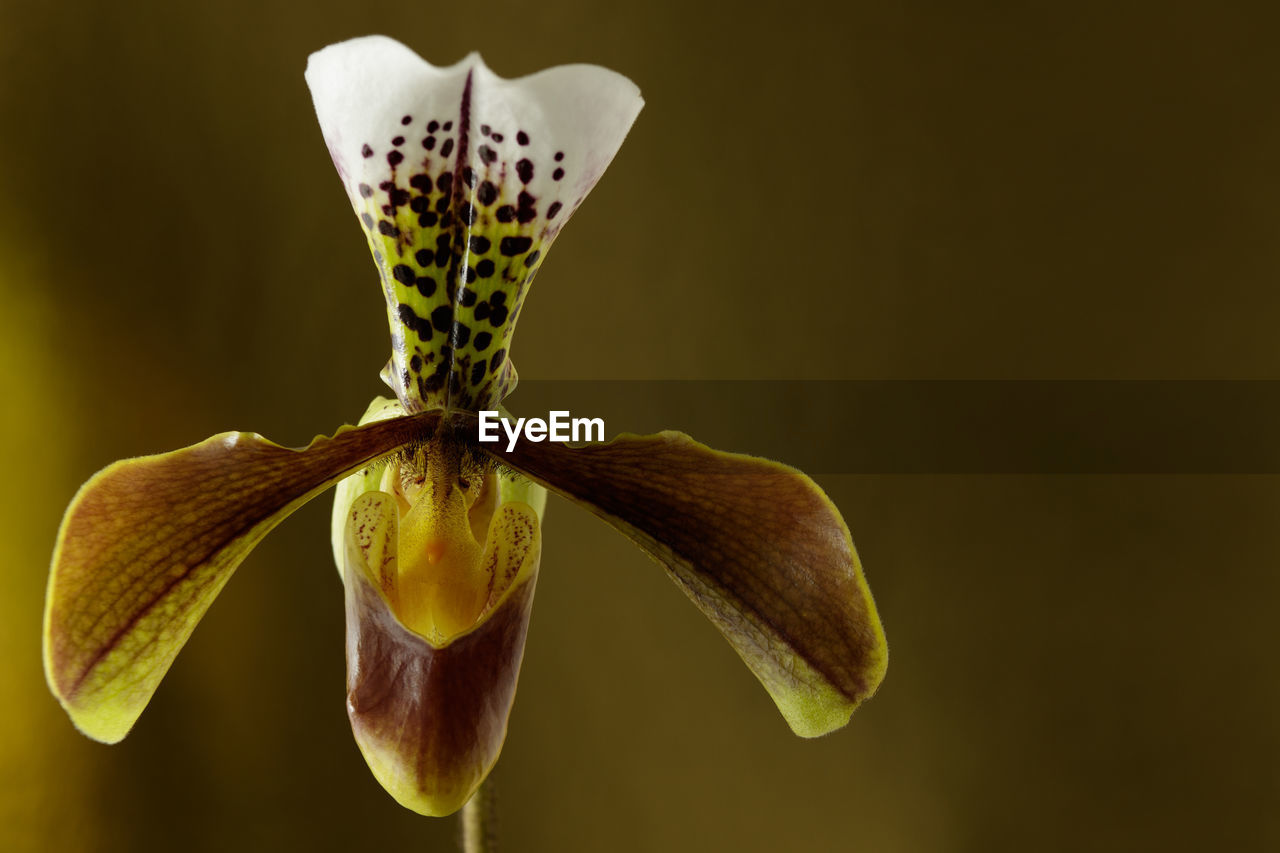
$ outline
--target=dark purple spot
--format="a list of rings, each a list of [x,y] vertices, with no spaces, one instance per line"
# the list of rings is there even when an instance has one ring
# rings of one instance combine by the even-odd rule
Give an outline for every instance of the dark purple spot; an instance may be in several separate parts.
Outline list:
[[[431,322],[435,329],[441,332],[446,331],[451,327],[453,316],[452,306],[444,305],[436,308],[431,315]]]
[[[365,212],[361,214],[361,219],[364,224],[367,228],[372,228],[374,224],[374,219],[369,213]]]
[[[407,125],[412,122],[412,118],[409,114],[402,117],[401,122],[402,125]]]
[[[436,138],[433,136],[427,136],[422,141],[422,146],[429,151],[434,149],[436,142]]]
[[[416,276],[415,271],[409,266],[405,264],[397,264],[392,270],[392,274],[395,279],[402,284],[407,285],[414,285]]]
[[[476,350],[482,352],[488,348],[492,340],[492,334],[486,331],[481,332],[476,334],[474,342],[474,346]]]
[[[487,318],[489,314],[490,308],[489,304],[486,302],[482,302],[476,306],[474,311],[474,315],[477,320],[483,320]]]
[[[397,136],[393,138],[392,143],[395,146],[399,146],[403,144],[405,140],[403,136]]]
[[[504,347],[495,352],[490,361],[492,371],[496,373],[502,365],[506,355]]]
[[[517,221],[522,224],[526,224],[534,220],[537,215],[536,209],[533,205],[535,199],[527,194],[522,192],[519,199],[519,204],[516,214]]]
[[[523,130],[519,130],[517,134],[516,138],[519,145],[524,146],[528,145],[530,140],[527,134]]]
[[[418,220],[420,226],[427,227],[435,226],[438,220],[438,215],[434,212],[429,211],[422,214]]]
[[[536,264],[540,256],[540,252],[536,249],[526,257],[524,262],[526,267],[531,267]]]
[[[534,167],[532,161],[524,157],[516,163],[516,170],[521,182],[527,184],[533,179],[534,173]]]
[[[483,380],[485,373],[486,363],[484,359],[481,359],[479,363],[475,364],[472,369],[471,378],[471,385],[477,385]],[[477,341],[479,337],[477,336]]]
[[[412,176],[409,180],[409,185],[413,188],[424,194],[429,194],[434,186],[431,177],[425,173],[419,173]]]
[[[469,327],[461,323],[455,322],[452,333],[452,345],[455,349],[460,348],[466,345],[470,339],[471,331]]]
[[[494,308],[504,305],[506,300],[507,295],[504,291],[499,291],[491,294],[489,301]]]
[[[361,151],[362,156],[366,159],[372,157],[374,153],[372,148],[367,144],[363,144]]]
[[[430,199],[425,195],[420,195],[412,199],[409,206],[412,211],[419,214],[424,214],[428,212],[430,208]]]
[[[471,290],[464,290],[458,300],[463,307],[471,307],[477,302],[477,294]]]
[[[362,197],[367,198],[371,197],[374,191],[368,184],[362,183],[358,187],[358,191]]]
[[[423,364],[421,356],[416,353],[410,358],[410,368],[415,374],[421,371]]]
[[[506,306],[493,306],[490,311],[489,321],[492,327],[497,328],[501,327],[506,322],[508,315],[508,310]]]
[[[562,208],[561,202],[557,201],[549,205],[547,212],[547,218],[550,219],[555,217]]]
[[[504,205],[497,208],[495,215],[497,220],[502,223],[509,223],[515,219],[515,210],[513,206],[509,205]]]
[[[440,127],[439,122],[435,120],[430,120],[427,126],[427,132],[434,134]]]
[[[564,157],[564,151],[557,151],[553,158],[557,162],[561,162]]]
[[[465,185],[469,188],[474,188],[476,180],[476,173],[469,165],[462,170],[462,178]]]
[[[524,255],[534,243],[530,237],[503,237],[502,242],[498,243],[498,250],[508,257],[514,257],[517,255]]]
[[[478,275],[482,278],[490,278],[494,273],[496,268],[494,262],[489,259],[482,259],[476,267]]]
[[[442,362],[431,375],[424,380],[420,380],[419,387],[423,393],[436,393],[444,384],[448,369],[448,363]]]
[[[398,316],[402,325],[414,332],[422,341],[429,341],[432,337],[431,325],[417,315],[409,305],[402,304],[398,305]]]
[[[458,214],[462,222],[469,226],[475,223],[477,216],[475,209],[470,203],[464,202],[459,206]]]
[[[498,194],[497,188],[491,181],[483,181],[477,192],[477,199],[483,204],[487,206],[492,204],[496,201]]]
[[[553,180],[558,181],[562,179],[565,173],[562,168],[556,168],[552,174]]]
[[[501,239],[499,249],[503,256],[512,257],[522,254],[530,249],[532,245],[532,238],[525,236],[508,236]]]
[[[487,165],[492,164],[497,158],[497,153],[486,144],[482,144],[478,149],[478,153],[482,161]]]
[[[450,156],[454,146],[454,142],[452,138],[448,138],[444,143],[441,149],[441,155],[446,158]]]
[[[466,267],[464,270],[464,280],[466,284],[470,284],[474,283],[477,277],[476,271],[474,267]]]
[[[415,284],[424,297],[429,297],[433,295],[437,287],[437,282],[432,278],[427,276],[417,277]]]
[[[434,255],[432,251],[426,248],[415,251],[415,259],[419,266],[423,268],[430,267],[434,261]]]
[[[488,137],[491,132],[491,127],[487,124],[482,124],[480,128],[482,135]]]
[[[389,165],[393,167],[397,166],[401,162],[403,161],[404,157],[402,153],[398,151],[393,151],[388,153],[386,158]]]
[[[385,236],[394,237],[400,237],[400,230],[392,223],[381,219],[378,223],[378,231]]]
[[[451,120],[444,123],[443,128],[444,131],[451,131],[453,124]]]
[[[491,244],[490,240],[483,236],[478,235],[470,237],[469,248],[472,253],[479,254],[483,254],[489,251]]]

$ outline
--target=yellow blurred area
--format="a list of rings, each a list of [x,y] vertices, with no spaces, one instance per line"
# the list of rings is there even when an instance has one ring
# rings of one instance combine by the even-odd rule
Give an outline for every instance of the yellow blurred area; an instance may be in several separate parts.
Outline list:
[[[0,217],[7,227],[0,234],[0,353],[0,387],[5,401],[0,410],[0,445],[8,486],[0,491],[0,518],[4,519],[0,541],[0,565],[5,567],[4,593],[0,597],[0,650],[5,664],[0,669],[0,730],[9,734],[0,738],[0,845],[8,849],[83,848],[88,840],[88,822],[82,814],[69,819],[61,803],[92,789],[95,767],[67,747],[66,721],[44,687],[40,653],[41,607],[53,534],[66,496],[61,485],[72,477],[70,459],[55,451],[74,442],[76,432],[50,395],[61,381],[56,372],[57,304],[50,297],[50,267],[39,248],[18,239],[11,219]]]
[[[114,459],[177,448],[229,429],[254,430],[291,447],[359,418],[389,350],[378,278],[317,129],[302,74],[308,52],[343,38],[384,31],[441,64],[476,50],[504,77],[576,60],[605,64],[635,79],[648,103],[613,165],[558,241],[523,310],[512,357],[523,379],[1257,378],[1280,377],[1280,120],[1274,11],[1259,4],[975,4],[594,2],[300,6],[280,2],[0,4],[0,457],[7,480],[0,492],[0,851],[451,850],[455,825],[407,813],[377,786],[352,740],[344,711],[343,599],[329,544],[327,495],[272,532],[227,585],[128,738],[111,748],[81,738],[43,685],[38,636],[47,567],[60,514],[80,483]],[[843,731],[811,742],[792,736],[763,689],[657,567],[596,519],[554,498],[545,517],[539,587],[508,742],[494,775],[506,850],[739,851],[1267,850],[1280,848],[1280,688],[1272,653],[1280,644],[1280,479],[1274,476],[868,475],[816,471],[852,530],[892,648],[886,682]],[[762,410],[761,424],[790,424],[790,412]]]

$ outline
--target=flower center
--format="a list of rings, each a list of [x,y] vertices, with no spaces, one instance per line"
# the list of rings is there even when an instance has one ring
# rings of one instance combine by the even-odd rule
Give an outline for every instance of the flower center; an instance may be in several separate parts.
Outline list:
[[[399,536],[397,570],[389,602],[403,625],[438,644],[474,627],[495,597],[495,581],[490,561],[483,559],[491,521],[498,501],[497,479],[493,470],[466,470],[464,447],[450,440],[446,430],[441,430],[406,463],[388,466],[382,489],[395,496],[399,514]]]

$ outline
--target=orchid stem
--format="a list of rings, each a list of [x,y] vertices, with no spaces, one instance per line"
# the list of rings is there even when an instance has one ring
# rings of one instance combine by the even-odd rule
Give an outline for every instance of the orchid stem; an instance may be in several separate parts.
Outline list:
[[[491,781],[485,781],[461,810],[462,853],[493,853],[497,850],[494,796]]]

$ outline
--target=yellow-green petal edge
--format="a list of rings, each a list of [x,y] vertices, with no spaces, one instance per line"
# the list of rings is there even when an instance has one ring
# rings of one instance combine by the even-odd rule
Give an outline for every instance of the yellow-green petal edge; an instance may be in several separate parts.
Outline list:
[[[439,419],[438,412],[338,431],[332,438],[319,437],[303,450],[286,449],[252,433],[224,433],[182,450],[113,463],[84,484],[70,504],[60,527],[51,567],[44,617],[44,663],[49,686],[83,734],[113,744],[128,733],[194,628],[239,563],[268,531],[301,505],[351,471],[430,432]]]

